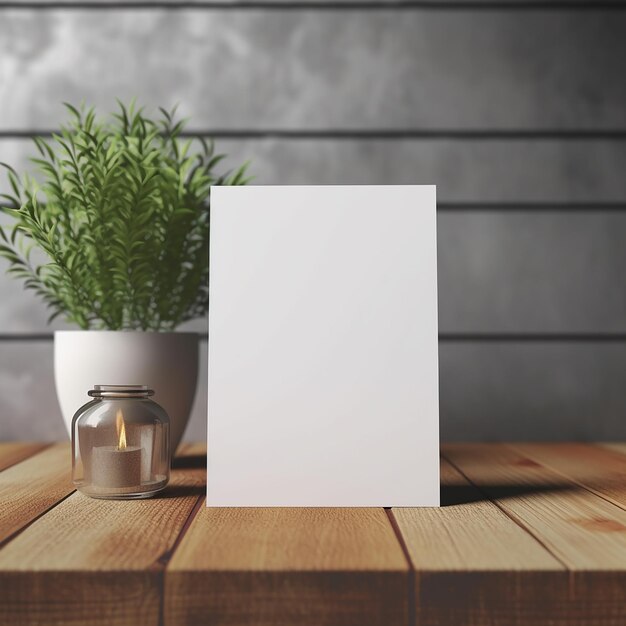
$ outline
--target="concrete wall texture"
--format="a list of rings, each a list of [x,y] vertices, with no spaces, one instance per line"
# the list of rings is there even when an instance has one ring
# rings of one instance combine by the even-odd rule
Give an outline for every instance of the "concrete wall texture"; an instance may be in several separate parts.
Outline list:
[[[605,440],[626,438],[626,145],[626,4],[527,0],[406,1],[211,2],[33,1],[24,4],[0,1],[0,159],[24,170],[34,151],[30,136],[53,129],[66,117],[60,102],[89,102],[105,112],[114,108],[115,99],[136,97],[149,108],[178,104],[192,131],[217,137],[219,151],[227,152],[232,165],[250,158],[257,184],[388,184],[433,183],[438,185],[441,429],[444,440]],[[0,439],[56,439],[66,437],[54,392],[51,331],[65,324],[46,325],[47,313],[31,293],[2,273],[0,277]],[[202,439],[206,420],[206,385],[201,384],[187,438]],[[206,340],[202,340],[202,383],[206,378]],[[189,327],[205,332],[205,319]]]

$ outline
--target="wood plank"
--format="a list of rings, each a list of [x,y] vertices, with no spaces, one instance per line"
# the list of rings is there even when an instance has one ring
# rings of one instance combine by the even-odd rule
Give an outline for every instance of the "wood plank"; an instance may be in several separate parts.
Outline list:
[[[505,444],[448,444],[443,446],[443,453],[464,475],[492,498],[496,499],[499,506],[532,533],[571,570],[614,570],[626,573],[626,512],[578,485],[573,481]]]
[[[441,471],[442,491],[442,505],[441,509],[419,508],[396,508],[392,513],[407,548],[415,574],[415,605],[416,623],[420,626],[462,626],[492,624],[503,626],[527,624],[535,626],[553,626],[569,614],[570,594],[568,576],[564,566],[531,536],[466,480],[447,461],[442,461]]]
[[[195,127],[226,128],[411,128],[424,129],[503,128],[622,128],[626,125],[625,92],[619,60],[626,55],[626,15],[613,11],[416,11],[379,10],[375,11],[211,10],[159,10],[91,11],[67,9],[47,11],[45,20],[36,8],[2,12],[0,39],[5,40],[3,86],[12,98],[3,101],[2,128],[37,128],[55,126],[64,113],[58,103],[88,101],[108,108],[115,105],[114,95],[127,100],[139,92],[147,105],[172,106],[184,98],[181,114],[192,116]],[[138,23],[142,25],[140,38],[136,37]],[[550,72],[544,69],[549,54]]]
[[[534,582],[546,585],[531,600],[539,612],[527,622],[510,622],[515,624],[542,625],[618,626],[626,621],[626,606],[623,601],[623,592],[626,581],[626,512],[581,487],[554,471],[504,445],[474,444],[448,444],[443,447],[443,454],[506,513],[545,546],[569,571],[563,576],[539,573]],[[493,597],[498,597],[498,577]],[[477,621],[470,624],[493,623]]]
[[[495,502],[508,515],[540,541],[568,570],[568,587],[567,604],[562,610],[568,625],[587,626],[617,626],[626,622],[626,606],[623,601],[623,591],[626,584],[626,512],[550,469],[504,445],[475,444],[471,445],[451,444],[444,446],[443,453],[446,458]]]
[[[519,212],[476,212],[445,212],[438,216],[438,260],[439,326],[442,333],[584,333],[595,330],[604,333],[626,333],[626,320],[623,303],[626,289],[622,288],[621,268],[626,266],[626,212],[545,212],[538,214]],[[47,314],[44,305],[8,275],[0,278],[0,290],[11,298],[0,308],[1,332],[18,332],[26,328],[36,332],[46,332],[45,318]],[[204,319],[196,327],[207,331]],[[556,252],[560,260],[559,264],[553,263]]]
[[[616,442],[606,442],[598,445],[600,445],[603,447],[617,452],[621,454],[626,454],[626,443]]]
[[[31,442],[0,442],[0,471],[1,471],[30,457],[47,447],[47,444]]]
[[[14,534],[37,518],[74,490],[71,480],[71,464],[70,445],[67,443],[54,445],[0,473],[0,499],[2,506],[0,513],[0,545]]]
[[[511,446],[518,453],[540,463],[544,466],[554,470],[622,508],[626,509],[626,457],[618,452],[591,445],[570,443],[560,444],[515,444]]]
[[[195,506],[204,498],[205,470],[188,453],[173,471],[170,485],[162,496],[140,501],[115,501],[97,500],[75,493],[35,522],[0,551],[0,625],[29,624],[73,625],[86,624],[114,626],[159,625],[164,567]],[[32,488],[30,480],[24,487]]]
[[[529,533],[516,523],[465,478],[449,463],[442,458],[441,467],[441,508],[393,508],[392,514],[406,544],[413,565],[417,572],[476,571],[518,571],[529,570],[564,571],[564,566]]]
[[[381,509],[330,509],[326,508],[266,509],[208,509],[203,507],[194,520],[167,568],[165,582],[165,620],[167,625],[178,626],[205,623],[229,625],[253,623],[258,626],[278,626],[292,624],[303,626],[384,625],[408,624],[408,565],[385,512]]]

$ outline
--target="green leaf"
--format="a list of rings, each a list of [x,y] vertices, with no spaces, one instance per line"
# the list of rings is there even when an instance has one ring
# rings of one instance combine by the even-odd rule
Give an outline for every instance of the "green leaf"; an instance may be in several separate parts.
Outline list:
[[[20,176],[6,165],[11,192],[0,195],[6,202],[0,210],[14,221],[8,229],[0,229],[0,254],[8,265],[9,271],[51,309],[53,318],[59,315],[84,328],[172,330],[183,321],[205,314],[208,306],[208,250],[210,185],[215,184],[244,184],[247,180],[245,166],[231,173],[217,172],[224,156],[215,154],[213,142],[180,139],[185,121],[176,119],[175,112],[161,109],[159,119],[150,118],[136,103],[120,104],[117,112],[105,121],[98,120],[94,109],[67,103],[69,122],[54,133],[51,141],[35,138],[36,157],[31,161],[38,170],[38,177]],[[31,264],[30,249],[40,252],[32,257],[43,261]]]

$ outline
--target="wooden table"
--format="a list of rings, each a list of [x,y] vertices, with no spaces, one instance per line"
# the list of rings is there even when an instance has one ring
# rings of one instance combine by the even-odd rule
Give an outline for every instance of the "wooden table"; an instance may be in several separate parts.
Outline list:
[[[618,626],[626,625],[626,445],[460,444],[442,447],[442,507],[438,509],[206,509],[204,505],[205,447],[187,444],[180,452],[169,489],[163,498],[130,502],[92,500],[73,491],[69,473],[69,445],[3,443],[0,452],[0,624],[179,625],[377,625]]]

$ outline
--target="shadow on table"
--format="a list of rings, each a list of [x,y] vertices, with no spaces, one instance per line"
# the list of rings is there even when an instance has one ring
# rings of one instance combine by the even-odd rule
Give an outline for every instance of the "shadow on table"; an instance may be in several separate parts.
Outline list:
[[[199,480],[198,475],[191,474],[188,476],[178,477],[173,484],[168,485],[164,491],[156,496],[155,499],[165,499],[187,497],[198,497],[206,495],[206,486],[203,479],[202,484],[198,484]],[[207,461],[206,454],[201,455],[193,455],[177,457],[172,461],[172,470],[206,470]]]
[[[554,483],[511,485],[501,484],[493,484],[483,485],[479,488],[473,485],[442,485],[440,495],[442,507],[467,504],[484,501],[491,501],[495,499],[503,499],[521,496],[572,490],[577,489],[576,485],[564,482],[562,483],[556,482]],[[158,498],[169,498],[189,496],[200,496],[206,493],[206,485],[176,485],[168,487]],[[172,465],[172,469],[206,469],[207,463],[206,454],[185,456],[175,458]]]
[[[205,453],[204,455],[200,455],[186,456],[178,457],[174,459],[172,465],[172,469],[205,469],[207,465],[207,458]]]
[[[471,485],[442,485],[441,490],[441,506],[451,506],[460,505],[483,501],[491,501],[495,499],[503,499],[515,497],[576,490],[577,486],[570,484],[562,483],[535,485],[530,484],[522,485],[503,485],[497,484],[483,485],[479,488]]]
[[[170,485],[161,493],[157,495],[154,499],[165,499],[187,497],[195,497],[204,496],[206,493],[206,486],[202,484],[200,485]]]

